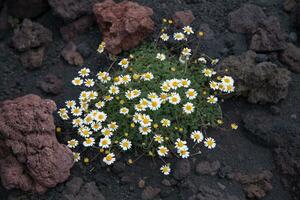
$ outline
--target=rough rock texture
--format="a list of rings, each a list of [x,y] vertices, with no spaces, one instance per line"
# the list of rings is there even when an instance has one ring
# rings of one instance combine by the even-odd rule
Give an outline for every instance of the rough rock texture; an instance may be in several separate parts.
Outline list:
[[[70,169],[73,165],[73,156],[71,151],[64,145],[58,143],[55,134],[55,127],[52,113],[56,110],[56,106],[54,102],[50,100],[45,100],[35,95],[29,95],[11,100],[4,101],[0,105],[0,132],[1,136],[0,144],[1,148],[0,155],[0,175],[3,186],[7,189],[11,189],[18,188],[25,191],[31,191],[40,193],[44,192],[49,188],[56,186],[57,184],[65,181],[70,176]]]
[[[154,31],[154,23],[151,18],[153,14],[152,9],[148,7],[142,6],[136,3],[128,1],[124,1],[120,3],[116,3],[111,0],[107,0],[102,3],[95,4],[93,10],[100,28],[102,31],[106,45],[106,50],[113,54],[119,54],[123,50],[129,50],[137,46],[142,41],[151,33]]]
[[[260,199],[264,198],[267,194],[268,192],[272,190],[272,180],[273,174],[269,171],[266,170],[256,174],[250,174],[236,173],[233,178],[238,182],[243,185],[246,196],[251,199]]]
[[[253,35],[250,44],[250,49],[259,52],[268,52],[282,50],[286,48],[286,40],[287,36],[281,29],[279,20],[275,17],[272,16],[267,19],[265,19],[258,23],[258,25],[257,29],[253,32],[252,33]]]
[[[181,27],[190,25],[195,19],[195,18],[192,11],[190,10],[186,10],[188,11],[179,11],[175,12],[174,16],[173,17],[174,24],[178,27]]]
[[[186,178],[191,172],[191,165],[189,161],[190,160],[185,159],[181,159],[177,161],[174,169],[174,174],[173,174],[175,179],[180,180]]]
[[[212,176],[217,174],[221,166],[220,162],[218,161],[208,162],[210,161],[202,161],[196,165],[196,172],[201,175],[212,175]]]
[[[50,94],[57,95],[61,93],[63,89],[63,80],[52,74],[47,74],[49,75],[44,76],[42,80],[40,82],[39,80],[38,87],[43,91],[46,93]]]
[[[30,50],[29,50],[21,54],[20,59],[23,66],[31,70],[36,69],[41,67],[43,62],[45,49],[44,47],[39,47],[41,48]]]
[[[214,32],[210,27],[209,25],[204,23],[203,25],[202,23],[199,27],[199,31],[200,31],[204,32],[204,36],[202,37],[201,38],[201,39],[206,40],[212,40],[216,37],[214,37],[215,33]]]
[[[256,28],[260,20],[265,19],[266,19],[266,15],[265,14],[261,8],[255,5],[249,4],[245,4],[244,6],[234,11],[229,14],[229,25],[231,30],[236,32],[243,33],[249,33],[253,32]]]
[[[291,43],[290,42],[287,46],[287,48],[281,53],[280,58],[281,62],[282,62],[288,65],[289,69],[295,72],[300,73],[300,48],[297,47]]]
[[[150,200],[155,198],[161,191],[161,189],[160,188],[150,187],[152,186],[147,186],[143,191],[141,195],[141,199],[144,200]]]
[[[77,20],[68,24],[68,25],[62,27],[60,30],[62,36],[65,41],[71,41],[75,39],[78,35],[83,33],[89,29],[94,23],[94,18],[91,16],[83,16]]]
[[[22,18],[32,18],[36,17],[40,15],[49,9],[49,5],[47,0],[25,0],[27,1],[21,0],[10,0],[6,3],[8,7],[9,14],[15,17]]]
[[[24,19],[20,27],[15,31],[13,36],[12,39],[13,46],[19,51],[23,52],[28,50],[32,48],[36,48],[47,44],[51,42],[52,42],[52,32],[43,26],[28,19]]]
[[[252,103],[265,103],[269,102],[273,103],[277,103],[286,97],[288,93],[288,86],[291,79],[290,77],[290,73],[287,69],[279,68],[276,64],[269,62],[264,62],[257,64],[255,61],[256,53],[252,51],[249,51],[239,56],[230,56],[226,58],[220,63],[218,71],[223,74],[230,74],[236,80],[238,87],[237,93],[248,97],[248,101]],[[227,73],[226,71],[227,68],[230,71]]]
[[[77,52],[77,48],[75,44],[73,42],[69,42],[64,48],[61,53],[62,57],[71,65],[75,65],[79,66],[84,64],[84,60],[80,53]]]
[[[62,0],[48,0],[50,5],[56,14],[63,18],[65,21],[69,21],[74,20],[81,16],[85,15],[89,15],[92,14],[92,7],[93,3],[97,2],[99,0]]]
[[[299,31],[300,29],[300,2],[299,2],[296,7],[295,10],[294,25],[295,23],[296,29],[297,27]]]
[[[297,3],[296,0],[284,0],[283,7],[284,5],[284,10],[288,12],[289,12],[294,9]]]
[[[228,195],[223,192],[220,191],[204,185],[201,185],[198,190],[198,192],[195,196],[194,194],[194,199],[193,197],[190,199],[205,200],[239,200],[239,198],[235,196]]]

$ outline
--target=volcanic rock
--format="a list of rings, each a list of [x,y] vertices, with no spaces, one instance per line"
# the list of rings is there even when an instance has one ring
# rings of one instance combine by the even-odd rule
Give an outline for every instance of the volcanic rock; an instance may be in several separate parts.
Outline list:
[[[8,7],[9,14],[15,17],[20,18],[32,18],[36,17],[40,15],[49,9],[49,5],[47,0],[25,0],[27,1],[21,0],[8,0],[10,1],[6,1],[6,3]]]
[[[257,52],[270,52],[275,51],[282,50],[286,48],[286,42],[287,34],[283,31],[281,29],[279,20],[275,17],[272,16],[267,19],[265,19],[259,22],[257,27],[255,31],[252,31],[252,36],[249,48]]]
[[[265,170],[256,174],[247,174],[237,173],[234,175],[234,179],[238,182],[243,185],[246,196],[250,199],[260,199],[264,198],[267,194],[269,192],[272,190],[272,178],[273,174],[269,171]]]
[[[229,14],[229,25],[231,30],[240,33],[250,33],[256,30],[258,24],[262,19],[266,19],[267,18],[265,14],[262,9],[258,6],[250,4],[245,4],[244,6],[234,11]]]
[[[12,39],[13,46],[19,51],[23,52],[31,49],[32,48],[37,48],[45,45],[51,42],[52,42],[52,32],[43,26],[28,19],[24,19],[20,27],[15,31],[13,36]]]
[[[52,0],[48,0],[49,3],[52,8],[57,15],[61,17],[66,21],[71,21],[76,19],[82,16],[87,15],[91,15],[92,13],[92,7],[94,3],[98,1],[98,0]]]
[[[95,4],[93,10],[96,17],[97,18],[97,22],[103,34],[105,45],[106,43],[106,50],[113,54],[119,54],[123,50],[127,51],[135,47],[143,41],[148,35],[154,31],[154,23],[151,18],[153,12],[151,8],[144,6],[142,6],[134,2],[128,1],[124,1],[120,3],[116,3],[111,0],[107,0],[102,3]]]
[[[239,56],[230,56],[226,58],[222,61],[218,67],[219,73],[229,75],[233,77],[238,85],[237,94],[247,96],[249,102],[254,103],[277,103],[286,97],[288,93],[288,89],[289,83],[291,79],[289,71],[283,68],[279,68],[276,64],[269,62],[256,63],[256,53],[252,51],[249,51]]]
[[[215,161],[211,162],[207,161],[203,161],[199,163],[198,163],[196,167],[196,171],[198,174],[207,175],[212,175],[212,176],[217,174],[219,169],[220,169],[221,165],[219,161]]]
[[[159,188],[151,187],[152,186],[147,186],[143,191],[141,197],[142,200],[150,200],[156,197],[161,191]]]
[[[45,49],[44,47],[39,47],[41,48],[30,50],[29,50],[21,54],[20,58],[22,65],[28,69],[32,70],[35,69],[40,68],[42,65],[44,57],[44,53]]]
[[[75,65],[79,66],[84,64],[84,60],[80,53],[78,51],[77,53],[77,48],[75,44],[73,42],[69,42],[64,48],[61,53],[62,57],[71,65]]]
[[[240,199],[235,196],[233,196],[227,195],[220,191],[207,186],[201,185],[199,188],[198,194],[196,195],[196,199],[199,200],[238,200]]]
[[[300,2],[299,2],[296,7],[295,10],[294,23],[296,27],[296,29],[297,27],[299,31],[300,29]]]
[[[187,26],[191,24],[195,19],[195,18],[192,11],[190,10],[186,10],[188,11],[179,11],[175,12],[174,17],[173,15],[173,19],[175,26],[179,27],[177,28]]]
[[[284,0],[283,4],[284,8],[285,11],[289,12],[294,9],[297,3],[296,0]]]
[[[42,99],[38,96],[34,95],[27,95],[13,100],[8,100],[0,103],[0,144],[1,148],[0,155],[0,176],[3,185],[7,190],[17,188],[26,191],[30,191],[39,193],[43,193],[49,188],[55,187],[59,183],[66,181],[70,174],[70,169],[74,164],[72,152],[66,146],[59,143],[56,138],[54,120],[52,114],[56,109],[55,103],[51,100]]]
[[[189,161],[190,160],[185,159],[181,159],[177,161],[174,169],[174,174],[173,174],[175,179],[180,180],[186,178],[191,172],[191,165]]]
[[[94,23],[94,18],[91,16],[83,16],[77,20],[68,24],[68,25],[63,26],[60,30],[62,36],[65,41],[72,41],[79,35],[83,33],[89,29]]]
[[[63,89],[63,83],[62,79],[61,79],[56,76],[52,74],[47,74],[49,75],[44,76],[40,82],[39,80],[38,87],[43,91],[48,94],[57,95],[61,93]]]
[[[289,69],[297,73],[300,73],[300,48],[297,47],[291,43],[290,42],[287,46],[287,48],[281,53],[280,57],[280,61],[288,65]]]

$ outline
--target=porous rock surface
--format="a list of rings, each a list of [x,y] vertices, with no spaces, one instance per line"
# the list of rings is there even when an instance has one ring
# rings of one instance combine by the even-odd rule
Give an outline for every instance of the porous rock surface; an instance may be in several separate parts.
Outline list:
[[[287,46],[287,47],[281,54],[279,58],[280,58],[280,61],[288,65],[289,69],[297,73],[300,73],[300,48],[291,43],[290,42]]]
[[[243,95],[247,97],[249,102],[254,103],[277,103],[286,97],[288,93],[288,88],[290,80],[291,80],[290,73],[287,69],[280,68],[275,64],[271,62],[262,62],[257,64],[255,60],[256,56],[256,53],[252,51],[249,51],[239,56],[230,56],[226,58],[222,61],[218,67],[219,73],[224,74],[230,74],[234,78],[237,86],[238,84],[237,93]]]
[[[5,2],[7,3],[8,9],[9,14],[15,17],[22,18],[33,18],[38,16],[42,14],[49,9],[49,5],[47,0],[25,0],[27,1],[21,0],[9,0]]]
[[[38,96],[34,95],[27,95],[13,100],[8,100],[0,103],[0,176],[2,184],[6,189],[12,189],[16,188],[27,191],[42,193],[60,183],[64,182],[69,177],[71,168],[74,162],[72,152],[66,146],[59,143],[56,138],[54,120],[52,114],[56,109],[56,105],[53,101],[42,99]]]
[[[120,3],[116,3],[111,0],[107,0],[102,3],[98,3],[94,5],[93,10],[95,15],[97,19],[97,22],[103,34],[104,40],[106,44],[106,50],[113,54],[119,54],[123,50],[127,51],[137,46],[142,41],[151,33],[154,31],[154,23],[151,18],[153,12],[151,8],[137,4],[137,3],[128,1],[124,1]]]

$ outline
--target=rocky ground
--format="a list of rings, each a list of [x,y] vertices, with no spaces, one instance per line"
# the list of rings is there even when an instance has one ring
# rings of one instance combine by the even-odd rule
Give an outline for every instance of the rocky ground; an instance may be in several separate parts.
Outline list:
[[[224,129],[210,130],[218,142],[217,148],[210,152],[205,152],[186,161],[177,161],[173,175],[166,177],[157,172],[160,165],[155,159],[143,158],[132,166],[126,164],[126,157],[111,168],[95,162],[87,166],[81,163],[75,164],[71,171],[71,175],[66,183],[60,184],[42,195],[13,190],[7,191],[0,185],[0,199],[19,200],[36,199],[74,199],[78,200],[89,199],[126,199],[130,200],[141,199],[237,200],[252,199],[279,200],[300,200],[300,50],[296,48],[300,46],[300,24],[300,4],[296,5],[293,0],[191,0],[136,0],[139,4],[151,7],[154,12],[153,18],[158,27],[162,18],[172,16],[175,11],[192,10],[195,19],[192,24],[195,29],[203,29],[208,35],[201,45],[201,50],[211,56],[223,59],[218,69],[222,72],[223,66],[232,66],[232,72],[242,87],[240,97],[232,97],[223,103],[225,123],[238,122],[239,130],[233,130],[227,125]],[[81,9],[68,10],[56,0],[49,0],[50,6],[44,1],[37,1],[38,10],[15,9],[19,2],[2,7],[3,0],[0,0],[1,15],[0,20],[0,101],[11,99],[31,93],[54,100],[59,107],[68,99],[74,98],[79,93],[70,83],[79,68],[75,65],[83,64],[95,70],[107,67],[103,57],[95,53],[102,36],[95,22],[90,15],[92,11],[90,6],[94,1],[75,1]],[[61,142],[66,141],[71,131],[68,126],[56,118],[56,125],[62,128],[62,133],[57,136]],[[19,21],[9,15],[16,15],[30,17],[31,21],[22,22],[23,29],[15,34]],[[27,43],[26,34],[36,37]],[[243,7],[247,2],[257,6]],[[5,9],[15,11],[7,14]],[[69,43],[71,37],[74,43]]]

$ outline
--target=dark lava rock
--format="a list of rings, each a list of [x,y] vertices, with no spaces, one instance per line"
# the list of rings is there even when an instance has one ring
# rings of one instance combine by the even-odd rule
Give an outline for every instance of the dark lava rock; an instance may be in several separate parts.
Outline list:
[[[72,198],[68,199],[69,200],[105,200],[105,198],[96,185],[96,183],[94,182],[89,182],[82,186],[82,187],[77,195]]]
[[[64,48],[61,53],[62,57],[69,63],[67,64],[73,65],[80,66],[84,64],[84,60],[80,53],[78,51],[77,53],[77,48],[75,44],[73,42],[69,42]]]
[[[297,3],[296,1],[298,0],[284,0],[283,7],[284,5],[284,10],[288,12],[292,11],[295,7]]]
[[[234,179],[238,182],[243,185],[246,196],[250,199],[260,199],[264,198],[267,194],[269,192],[272,190],[272,179],[273,175],[270,171],[266,170],[260,172],[256,174],[246,174],[238,173],[234,174]]]
[[[179,11],[175,12],[174,16],[173,17],[174,25],[175,23],[176,27],[182,27],[190,25],[195,19],[195,18],[192,11],[191,10],[188,10],[184,11]]]
[[[106,43],[106,50],[113,54],[119,54],[123,50],[127,51],[135,47],[141,43],[148,35],[154,31],[154,23],[151,18],[153,11],[150,7],[142,6],[137,3],[129,1],[124,1],[120,3],[116,3],[111,0],[107,0],[102,3],[95,4],[93,10],[95,15],[97,19],[97,22],[103,34],[105,45]]]
[[[43,46],[51,42],[52,42],[52,32],[43,26],[37,23],[33,22],[28,19],[24,19],[20,27],[15,31],[13,36],[12,39],[13,46],[19,51],[26,51],[32,48],[35,48]]]
[[[252,51],[249,51],[239,56],[230,56],[226,58],[222,61],[218,67],[219,73],[223,74],[227,74],[233,77],[238,85],[237,94],[247,96],[249,102],[254,103],[277,103],[286,97],[288,93],[288,88],[290,80],[290,73],[287,69],[279,68],[276,64],[269,62],[264,62],[257,64],[256,61],[256,53]],[[225,70],[228,69],[228,72]]]
[[[20,59],[23,66],[30,70],[38,69],[38,68],[42,67],[43,62],[44,58],[45,47],[41,47],[40,48],[29,50],[21,54]]]
[[[295,14],[294,21],[296,28],[298,28],[299,31],[300,29],[300,2],[299,2],[296,7],[295,10]]]
[[[256,54],[256,61],[257,63],[266,62],[268,61],[268,55],[266,54]]]
[[[17,188],[26,191],[31,191],[41,193],[45,192],[49,188],[55,187],[59,183],[66,181],[70,174],[70,169],[74,164],[72,152],[66,146],[59,143],[56,138],[54,120],[52,114],[56,109],[56,104],[51,100],[45,100],[35,95],[27,95],[22,97],[0,103],[0,151],[0,176],[3,185],[7,190]]]
[[[298,39],[297,33],[293,32],[291,32],[288,37],[289,37],[289,41],[293,43],[295,43],[299,40]]]
[[[220,191],[207,186],[201,185],[198,190],[199,190],[198,194],[196,195],[196,199],[199,200],[238,200],[240,199],[235,196],[233,196],[227,195]]]
[[[280,61],[288,65],[289,69],[297,73],[300,73],[300,48],[297,47],[291,43],[289,43],[287,47],[281,54],[279,58],[280,58]]]
[[[191,172],[191,165],[189,160],[187,159],[181,159],[177,161],[174,169],[174,174],[173,174],[175,179],[180,180],[181,180],[187,177]]]
[[[161,191],[161,189],[159,188],[148,186],[143,190],[143,191],[141,195],[141,199],[144,200],[150,200],[155,198]]]
[[[95,22],[94,17],[90,16],[85,16],[81,17],[75,21],[72,22],[62,27],[60,30],[62,36],[65,41],[72,41],[79,35],[83,33],[93,26],[94,22]]]
[[[7,6],[4,6],[2,10],[0,7],[0,41],[5,33],[5,31],[9,29],[10,27],[11,29],[11,24],[9,24],[9,15],[7,10]]]
[[[204,32],[204,36],[202,37],[201,38],[201,39],[206,40],[212,40],[216,37],[213,36],[215,35],[213,30],[211,29],[210,28],[208,24],[201,24],[198,29],[200,29],[198,30]]]
[[[229,14],[229,21],[230,29],[235,32],[244,33],[250,33],[254,31],[257,27],[259,22],[263,19],[267,19],[265,14],[261,8],[255,5],[250,4],[246,4],[240,8],[234,11]]]
[[[92,13],[92,7],[95,2],[98,2],[98,0],[52,0],[48,0],[49,3],[52,8],[56,14],[63,18],[66,21],[71,21],[76,19],[84,15],[91,15]]]
[[[218,161],[208,162],[210,161],[202,161],[196,165],[196,171],[198,174],[205,175],[210,175],[212,176],[217,174],[221,166],[220,162]]]
[[[63,80],[52,74],[47,74],[49,75],[44,76],[40,82],[39,80],[38,87],[44,92],[48,94],[56,95],[60,94],[63,90]]]
[[[33,18],[38,16],[42,14],[49,9],[49,5],[47,0],[25,0],[27,1],[21,0],[7,0],[6,3],[8,7],[9,14],[15,17],[20,18]]]
[[[275,17],[272,16],[267,19],[265,19],[259,22],[257,27],[255,31],[252,31],[252,36],[249,48],[257,52],[270,52],[275,51],[282,50],[286,48],[286,40],[287,36],[285,32],[281,30],[280,24],[279,20]]]
[[[67,182],[65,188],[64,193],[66,194],[70,194],[75,195],[79,192],[81,188],[84,183],[85,182],[81,179],[83,178],[78,177],[74,177],[69,181]]]
[[[112,171],[117,174],[119,174],[125,171],[126,166],[125,163],[121,162],[115,162],[112,168]]]

